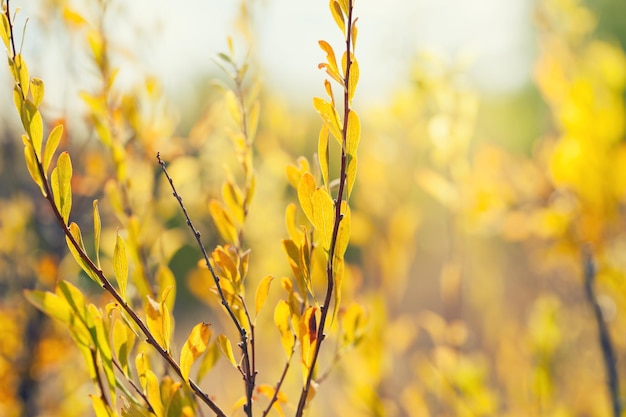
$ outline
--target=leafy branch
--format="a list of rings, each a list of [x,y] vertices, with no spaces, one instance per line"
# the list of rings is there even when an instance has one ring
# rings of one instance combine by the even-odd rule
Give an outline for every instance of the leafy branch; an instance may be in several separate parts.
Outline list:
[[[342,211],[344,200],[344,193],[349,196],[351,186],[354,182],[354,176],[356,172],[356,144],[359,140],[360,130],[355,135],[355,129],[358,122],[356,115],[351,109],[352,98],[354,94],[358,75],[353,75],[353,66],[356,62],[353,53],[356,34],[355,18],[353,20],[353,0],[342,1],[331,1],[330,6],[332,14],[336,22],[345,35],[345,51],[343,63],[343,77],[338,74],[337,67],[332,49],[327,43],[321,41],[320,45],[328,53],[328,63],[320,64],[320,68],[325,68],[328,74],[343,86],[343,124],[339,136],[336,132],[337,119],[332,90],[328,81],[324,84],[331,97],[332,107],[330,112],[326,106],[316,106],[330,132],[334,134],[337,139],[341,138],[341,162],[338,189],[334,203],[334,217],[326,267],[327,279],[327,284],[324,302],[321,306],[320,320],[316,330],[316,341],[308,374],[299,399],[296,416],[302,416],[306,405],[313,380],[315,367],[319,356],[321,345],[325,338],[325,327],[334,293],[339,294],[340,288],[335,288],[336,276],[336,254],[341,223],[344,218]],[[354,168],[348,185],[348,174],[349,162],[352,162]],[[335,297],[335,308],[338,308],[339,297]],[[327,157],[327,147],[323,153],[320,158]],[[339,256],[344,257],[342,252]]]
[[[27,165],[33,179],[39,186],[67,240],[70,250],[86,273],[100,285],[123,309],[146,337],[145,341],[155,349],[181,379],[187,380],[191,389],[217,416],[226,417],[226,415],[212,399],[198,387],[194,381],[184,376],[179,365],[167,349],[162,346],[147,326],[102,271],[87,254],[83,245],[79,227],[74,223],[67,225],[71,208],[71,162],[66,151],[60,155],[55,169],[52,175],[52,181],[48,178],[47,169],[59,143],[58,137],[52,135],[57,129],[53,130],[45,144],[42,163],[42,125],[41,116],[37,107],[43,97],[43,83],[38,79],[29,80],[28,71],[21,55],[15,53],[13,27],[10,14],[9,2],[7,0],[5,14],[8,32],[2,36],[6,43],[10,39],[12,47],[9,61],[15,81],[15,91],[20,99],[16,103],[26,134],[24,138]],[[34,102],[28,96],[30,83],[32,86],[31,91]]]

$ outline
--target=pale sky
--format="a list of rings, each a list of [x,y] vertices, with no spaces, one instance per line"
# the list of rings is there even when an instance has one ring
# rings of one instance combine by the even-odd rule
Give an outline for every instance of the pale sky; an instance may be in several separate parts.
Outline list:
[[[355,13],[358,17],[359,37],[356,53],[362,71],[357,98],[365,103],[385,99],[406,80],[410,59],[423,49],[434,51],[452,60],[462,56],[472,56],[471,75],[478,88],[489,91],[499,91],[516,88],[527,80],[533,60],[533,48],[530,0],[388,0],[384,2],[371,0],[357,0]],[[163,0],[110,0],[112,16],[120,9],[125,9],[121,19],[107,20],[109,32],[139,60],[143,71],[154,74],[164,81],[168,91],[188,88],[197,74],[217,71],[213,58],[226,49],[226,37],[234,32],[232,24],[238,2],[219,0],[179,0],[175,2]],[[262,67],[262,79],[269,89],[295,102],[310,101],[311,96],[322,94],[324,74],[316,66],[326,56],[318,47],[317,40],[325,39],[339,51],[341,47],[341,34],[329,13],[327,0],[256,0],[254,11],[257,33],[256,54]],[[32,50],[43,74],[60,59],[54,48],[55,41],[49,37],[35,41],[37,20],[29,22],[26,51]],[[22,7],[22,17],[37,15],[36,1],[12,0],[12,7]]]

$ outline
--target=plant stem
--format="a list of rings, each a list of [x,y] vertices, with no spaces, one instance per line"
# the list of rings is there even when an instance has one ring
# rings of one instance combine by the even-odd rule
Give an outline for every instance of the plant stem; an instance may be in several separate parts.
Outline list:
[[[339,229],[343,216],[341,213],[341,208],[347,175],[347,155],[346,150],[347,144],[348,122],[350,110],[350,92],[349,88],[350,70],[352,62],[351,55],[351,43],[353,0],[348,0],[348,11],[346,33],[346,67],[344,77],[344,115],[343,120],[340,177],[337,196],[334,202],[335,207],[335,211],[333,231],[328,255],[327,268],[327,288],[323,305],[321,306],[321,310],[319,326],[317,330],[317,340],[310,368],[307,376],[306,381],[301,393],[296,413],[296,417],[301,417],[303,415],[313,378],[314,371],[319,355],[321,345],[325,337],[324,329],[330,308],[333,292],[339,290],[334,288],[334,282],[335,274],[333,262]]]
[[[583,261],[584,279],[585,293],[588,301],[592,308],[598,331],[598,339],[603,357],[608,387],[612,405],[613,417],[621,417],[622,407],[619,396],[619,380],[617,368],[617,361],[607,325],[603,317],[601,308],[596,297],[594,287],[594,282],[596,275],[596,271],[591,252],[588,247],[584,247],[582,251]]]

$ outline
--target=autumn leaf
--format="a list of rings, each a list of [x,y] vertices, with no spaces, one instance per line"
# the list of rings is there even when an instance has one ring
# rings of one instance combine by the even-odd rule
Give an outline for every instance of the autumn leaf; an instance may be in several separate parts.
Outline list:
[[[209,324],[202,322],[194,326],[181,350],[180,359],[180,367],[183,378],[188,381],[190,369],[195,360],[199,358],[206,349],[211,335]]]

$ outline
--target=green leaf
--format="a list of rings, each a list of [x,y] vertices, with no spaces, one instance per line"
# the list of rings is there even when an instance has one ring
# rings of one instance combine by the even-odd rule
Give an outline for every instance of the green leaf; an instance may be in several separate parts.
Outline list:
[[[57,149],[63,134],[63,125],[59,124],[53,128],[48,137],[46,143],[43,154],[43,163],[44,171],[47,175],[51,161]]]
[[[113,254],[113,266],[114,272],[119,288],[122,299],[126,300],[126,294],[128,278],[128,261],[125,242],[118,232],[116,238],[116,243]]]

